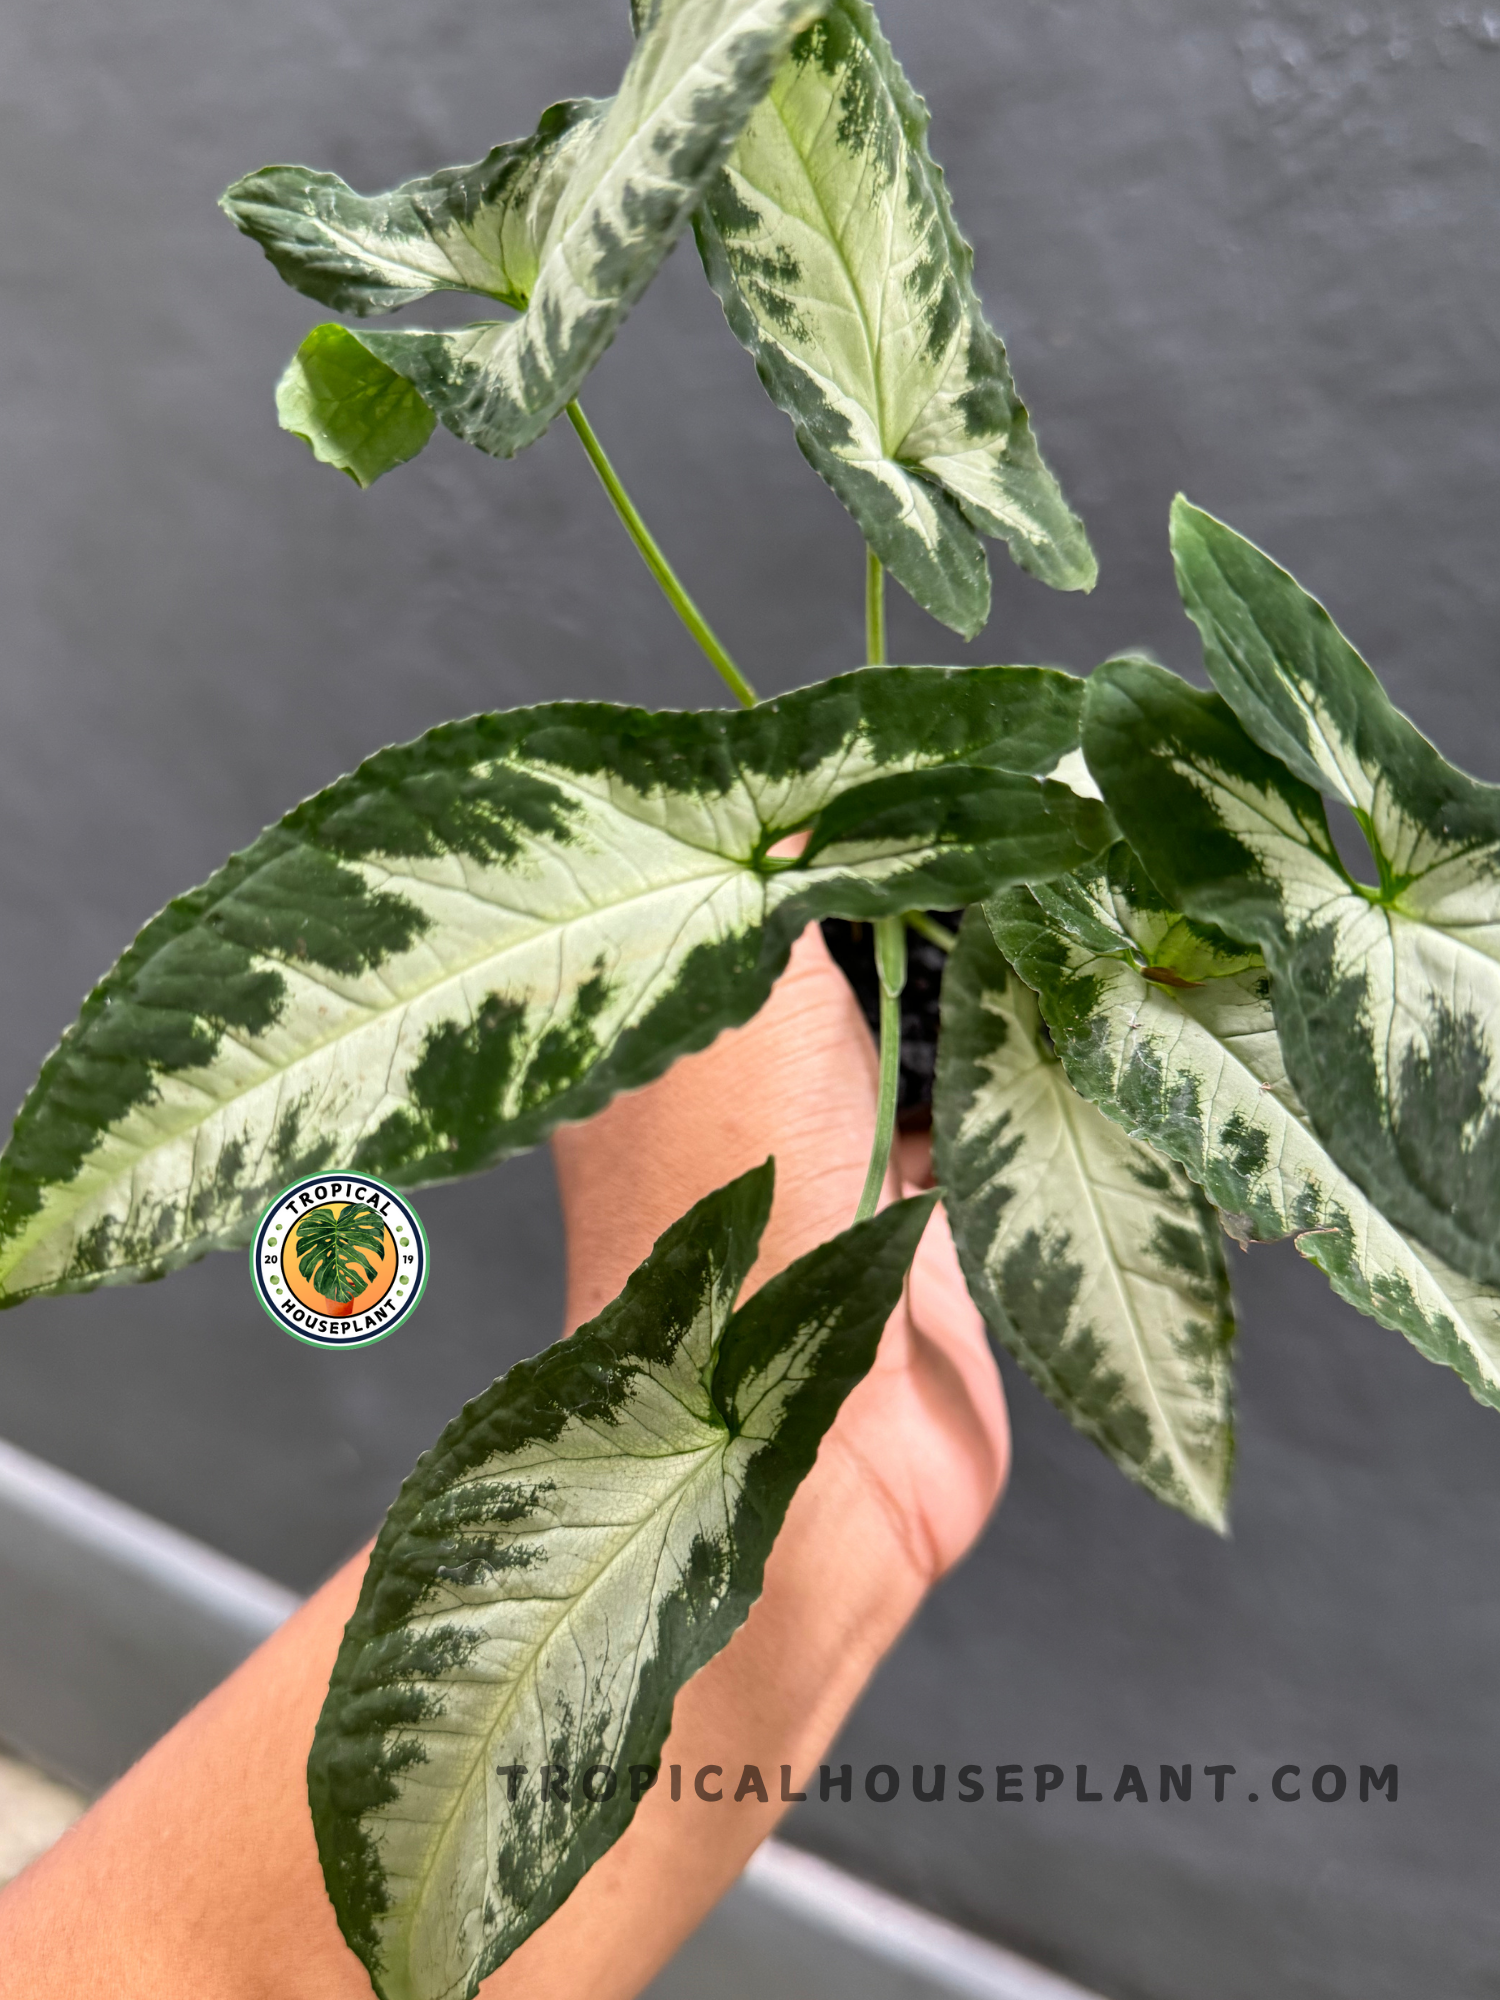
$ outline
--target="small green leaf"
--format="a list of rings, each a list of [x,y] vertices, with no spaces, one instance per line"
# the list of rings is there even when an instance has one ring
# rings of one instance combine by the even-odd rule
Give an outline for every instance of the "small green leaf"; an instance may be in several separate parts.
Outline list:
[[[280,426],[307,441],[317,459],[347,473],[363,488],[422,450],[435,427],[435,417],[414,388],[372,354],[345,328],[329,323],[314,329],[304,340],[278,385],[276,399]]]
[[[870,919],[912,907],[951,907],[1009,884],[1067,872],[1114,837],[1103,806],[1042,778],[1076,743],[1082,684],[1049,669],[868,669],[743,711],[653,714],[604,704],[558,703],[451,724],[377,756],[291,813],[203,886],[167,906],[95,991],[30,1093],[0,1165],[0,1299],[137,1280],[246,1239],[267,1199],[290,1180],[325,1167],[356,1168],[408,1187],[477,1171],[633,1089],[759,1009],[803,926],[827,913]],[[812,837],[795,859],[770,854],[785,835],[806,828]]]
[[[972,252],[955,225],[942,173],[926,151],[927,108],[907,82],[866,0],[838,0],[799,37],[695,219],[701,255],[730,322],[775,402],[792,418],[801,450],[847,506],[883,564],[934,617],[970,638],[988,619],[991,582],[981,536],[1004,538],[1018,564],[1060,589],[1091,589],[1097,569],[1084,532],[1038,452],[1000,340],[985,319],[972,282]]]
[[[1180,500],[1174,511],[1174,548],[1186,604],[1205,635],[1205,660],[1222,696],[1201,696],[1161,669],[1139,661],[1112,662],[1091,679],[1085,745],[1090,768],[1143,866],[1176,907],[1260,946],[1273,975],[1272,999],[1288,1073],[1321,1144],[1389,1219],[1478,1283],[1500,1284],[1500,790],[1455,771],[1396,709],[1320,606],[1264,553]],[[1320,790],[1345,800],[1361,819],[1380,875],[1379,886],[1355,883],[1334,850]]]
[[[1500,1292],[1473,1284],[1393,1224],[1329,1158],[1286,1075],[1272,1009],[1270,977],[1254,955],[1223,940],[1206,940],[1198,959],[1199,981],[1190,985],[1153,978],[1162,943],[1187,922],[1167,906],[1122,842],[1070,880],[1003,893],[984,907],[1001,948],[1036,992],[1056,1050],[1075,1088],[1128,1131],[1179,1162],[1225,1214],[1226,1225],[1244,1241],[1295,1237],[1299,1252],[1325,1272],[1339,1295],[1386,1326],[1403,1333],[1429,1358],[1454,1368],[1480,1401],[1500,1408]]]
[[[1076,1091],[1048,1044],[1035,997],[1005,963],[978,909],[968,912],[945,971],[934,1117],[935,1162],[968,1287],[991,1328],[1047,1396],[1135,1482],[1195,1519],[1222,1531],[1233,1453],[1230,1364],[1233,1321],[1221,1234],[1208,1204],[1180,1167],[1119,1127]]]
[[[899,1203],[802,1258],[735,1311],[770,1208],[771,1163],[709,1196],[666,1232],[614,1302],[570,1339],[519,1365],[463,1410],[408,1479],[379,1536],[333,1674],[309,1761],[309,1793],[325,1880],[342,1929],[384,2000],[452,2000],[468,1995],[554,1912],[627,1826],[668,1733],[677,1691],[736,1632],[761,1589],[765,1560],[791,1500],[847,1394],[868,1371],[935,1197]]]

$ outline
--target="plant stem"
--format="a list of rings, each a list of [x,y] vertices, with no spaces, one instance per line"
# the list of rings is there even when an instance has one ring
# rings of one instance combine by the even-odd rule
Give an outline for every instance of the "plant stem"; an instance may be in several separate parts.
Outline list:
[[[867,1220],[876,1210],[887,1172],[894,1133],[900,1077],[901,997],[906,978],[906,916],[896,915],[876,919],[873,926],[876,967],[879,980],[879,1079],[875,1133],[866,1178],[854,1220]],[[885,662],[884,568],[872,550],[867,549],[865,603],[867,664],[879,665]]]
[[[575,398],[566,405],[568,417],[630,537],[673,609],[740,703],[748,708],[756,704],[756,695],[676,575],[629,496]]]
[[[956,934],[921,911],[908,911],[905,917],[905,923],[914,932],[946,953],[950,952],[956,942]]]
[[[854,1220],[863,1221],[875,1213],[886,1175],[894,1133],[900,1074],[901,1028],[900,998],[906,979],[906,920],[899,916],[879,918],[874,923],[876,964],[880,983],[880,1073],[875,1134],[865,1182]]]
[[[886,662],[885,599],[883,566],[872,550],[867,549],[865,606],[866,620],[867,664],[880,665]]]

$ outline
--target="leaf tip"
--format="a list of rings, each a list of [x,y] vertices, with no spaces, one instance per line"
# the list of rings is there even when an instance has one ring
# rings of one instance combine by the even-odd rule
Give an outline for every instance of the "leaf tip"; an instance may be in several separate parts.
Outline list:
[[[1180,490],[1172,501],[1169,518],[1169,543],[1177,572],[1180,590],[1185,597],[1188,591],[1188,566],[1194,555],[1202,556],[1208,552],[1207,546],[1217,539],[1221,543],[1226,536],[1236,541],[1241,539],[1218,518],[1191,502]]]
[[[1077,551],[1068,571],[1068,580],[1061,582],[1059,588],[1087,594],[1092,592],[1098,582],[1099,568],[1097,557],[1082,527],[1079,522]]]

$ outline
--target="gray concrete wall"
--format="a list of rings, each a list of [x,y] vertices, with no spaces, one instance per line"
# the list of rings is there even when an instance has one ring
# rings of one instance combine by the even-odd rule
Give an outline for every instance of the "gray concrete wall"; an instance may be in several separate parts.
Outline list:
[[[0,1097],[17,1098],[81,994],[145,917],[291,802],[380,744],[462,711],[564,693],[679,702],[715,699],[706,671],[654,595],[564,427],[506,467],[439,437],[423,459],[362,496],[275,430],[270,385],[312,314],[213,209],[228,179],[267,159],[304,159],[375,187],[523,131],[552,96],[609,89],[627,42],[615,0],[187,5],[174,0],[13,0],[0,22],[0,1018]],[[1231,1798],[1160,1804],[809,1806],[791,1837],[1124,2000],[1360,2000],[1500,1994],[1494,1895],[1500,1431],[1453,1380],[1338,1304],[1290,1252],[1235,1257],[1244,1320],[1236,1538],[1222,1546],[1133,1493],[1022,1384],[1014,1492],[974,1559],[940,1592],[870,1694],[838,1756],[887,1762],[1235,1763]],[[885,25],[935,111],[934,140],[1047,452],[1091,524],[1104,572],[1092,600],[1057,598],[998,562],[995,620],[970,650],[897,603],[894,657],[1093,661],[1127,643],[1195,668],[1165,556],[1165,505],[1179,484],[1289,561],[1324,596],[1415,717],[1483,777],[1500,777],[1497,707],[1500,16],[1479,6],[1223,0],[890,0]],[[31,1306],[0,1319],[0,1434],[300,1588],[367,1533],[401,1474],[465,1395],[559,1328],[558,1238],[547,1164],[539,1157],[425,1199],[435,1270],[421,1316],[401,1339],[359,1355],[317,1354],[277,1334],[221,1260],[147,1289]],[[590,383],[587,405],[666,544],[763,687],[793,686],[858,658],[860,553],[856,532],[792,447],[683,246]],[[1398,1805],[1269,1801],[1274,1764],[1399,1762]]]

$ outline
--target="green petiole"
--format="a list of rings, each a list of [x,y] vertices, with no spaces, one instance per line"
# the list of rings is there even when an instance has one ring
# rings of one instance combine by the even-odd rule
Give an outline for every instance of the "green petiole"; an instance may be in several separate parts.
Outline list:
[[[872,550],[867,549],[865,607],[867,665],[886,664],[885,590],[883,566]]]
[[[879,1022],[880,1061],[876,1124],[867,1174],[855,1217],[858,1222],[869,1218],[876,1210],[888,1167],[894,1133],[900,1075],[901,1015],[900,998],[906,979],[906,929],[909,919],[899,915],[877,919],[874,924],[875,958],[880,987]],[[865,604],[867,665],[885,664],[885,601],[883,565],[867,547]]]
[[[754,706],[758,698],[678,578],[625,489],[575,398],[565,406],[568,417],[622,522],[657,583],[687,629],[738,700],[745,707]]]
[[[906,921],[900,916],[877,919],[874,926],[876,963],[880,984],[880,1068],[875,1134],[865,1182],[854,1220],[863,1221],[874,1214],[885,1181],[894,1134],[900,1074],[901,1028],[901,995],[906,979]]]
[[[951,952],[956,942],[956,934],[921,911],[908,911],[904,920],[908,928],[945,953]]]

